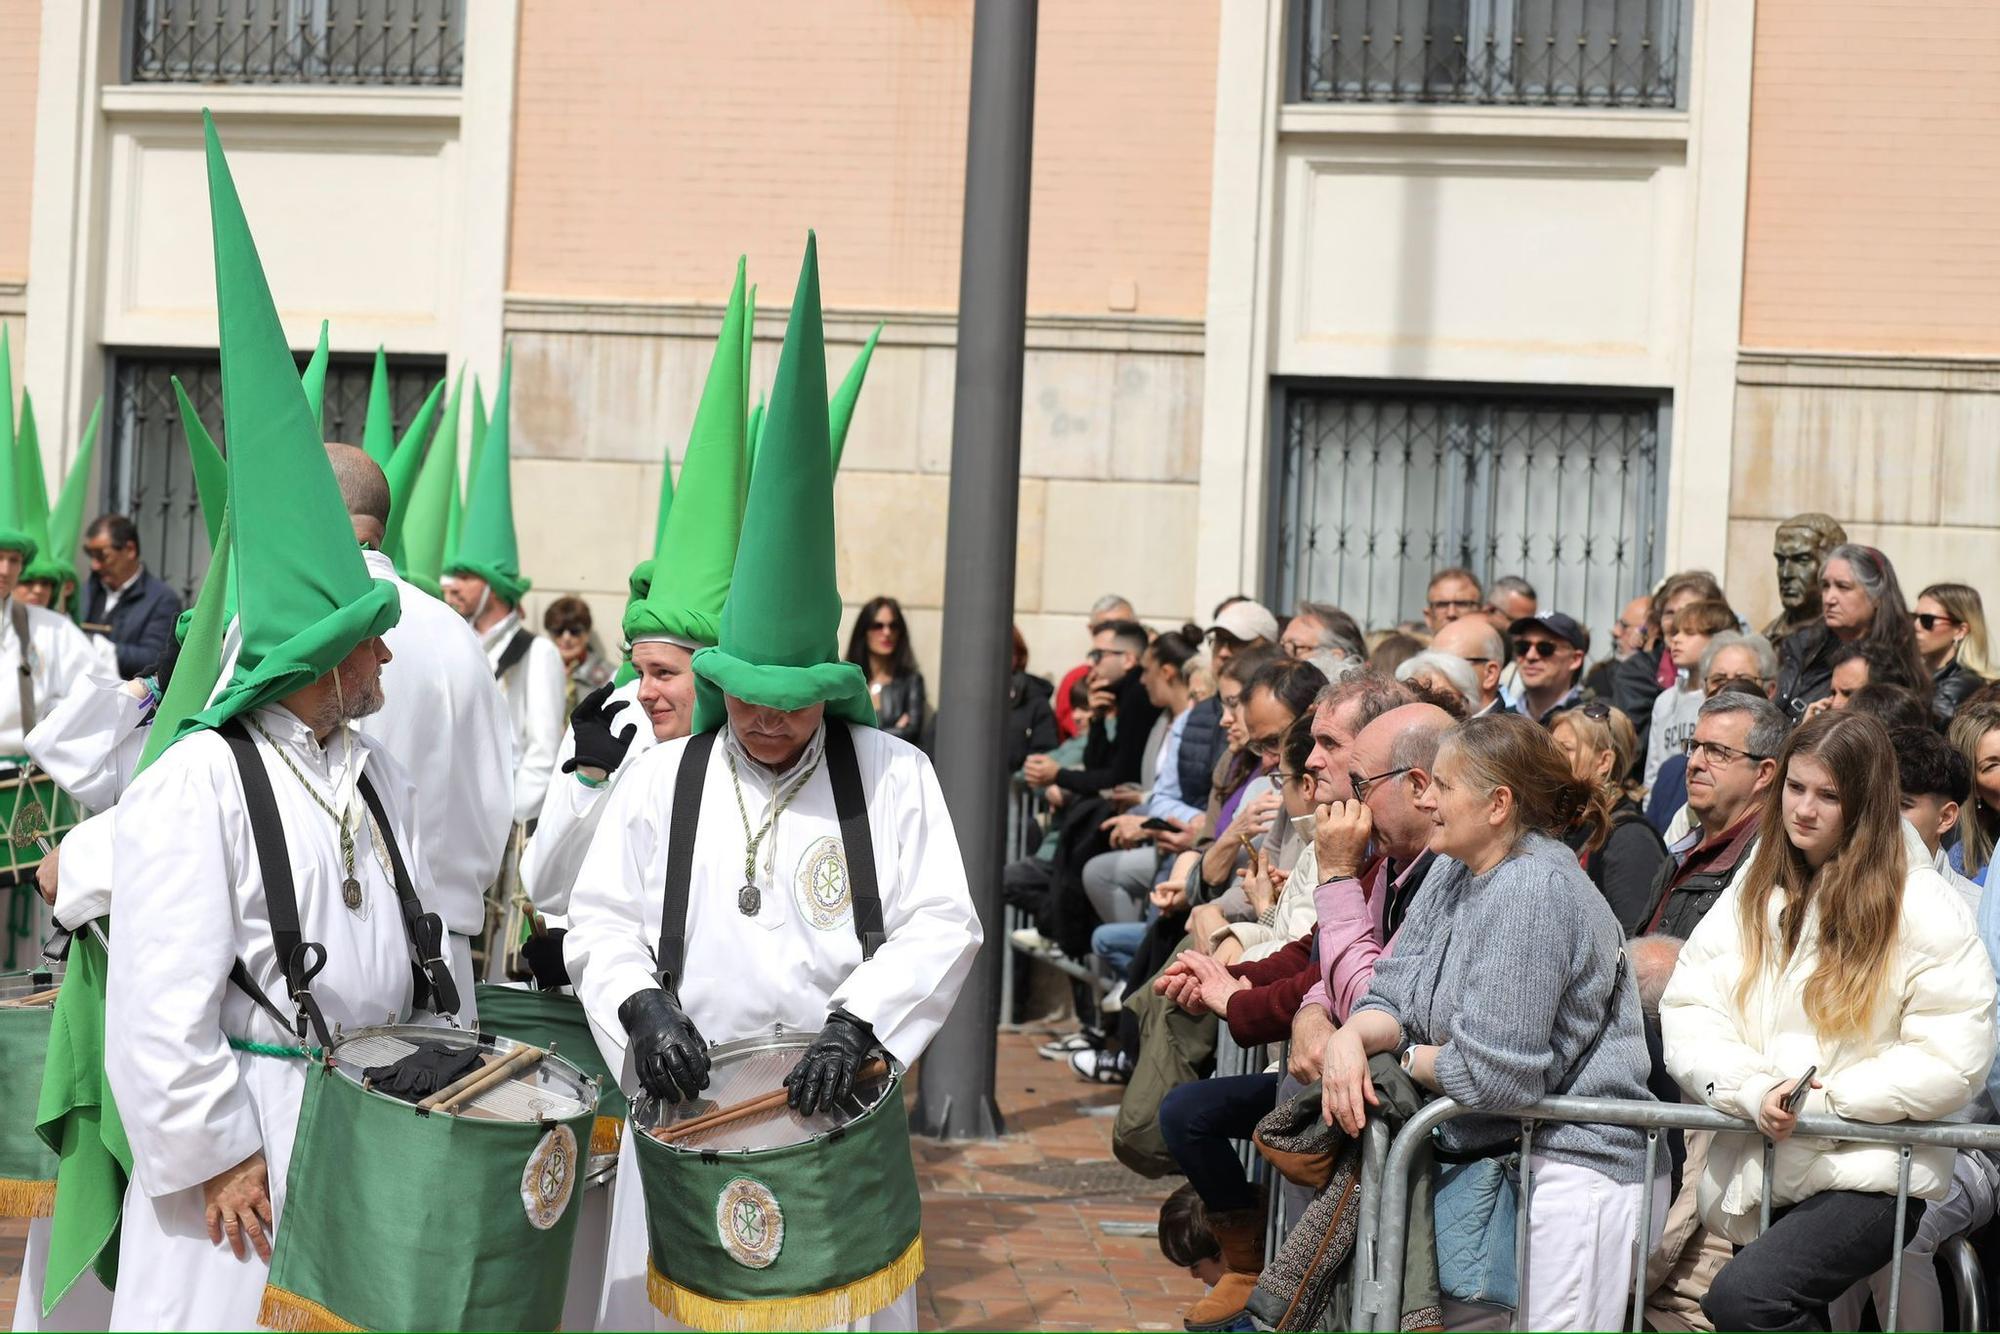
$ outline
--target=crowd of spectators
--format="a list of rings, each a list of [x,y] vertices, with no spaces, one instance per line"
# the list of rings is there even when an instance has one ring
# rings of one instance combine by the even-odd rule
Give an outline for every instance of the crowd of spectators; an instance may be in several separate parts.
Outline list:
[[[1701,1103],[1745,1120],[1778,1146],[1767,1178],[1759,1135],[1672,1133],[1643,1219],[1644,1131],[1553,1121],[1536,1132],[1522,1328],[1625,1328],[1636,1283],[1653,1329],[1850,1328],[1887,1302],[1887,1257],[1904,1245],[1901,1327],[1939,1328],[1945,1314],[1935,1259],[1943,1242],[1992,1224],[2000,1165],[1975,1152],[1915,1148],[1899,1237],[1897,1149],[1792,1136],[1802,1114],[1883,1123],[1995,1118],[1991,1092],[2000,899],[1984,889],[2000,836],[2000,706],[1979,593],[1964,584],[1933,584],[1908,602],[1890,558],[1820,516],[1799,516],[1777,535],[1780,616],[1754,631],[1708,571],[1678,571],[1625,605],[1593,664],[1591,630],[1523,580],[1439,570],[1415,619],[1367,631],[1337,605],[1308,600],[1282,615],[1247,598],[1230,598],[1207,621],[1154,634],[1121,596],[1097,604],[1088,662],[1052,690],[1076,725],[1033,728],[1018,770],[1047,811],[1039,847],[1005,869],[1008,902],[1032,918],[1010,943],[1070,971],[1076,1024],[1041,1048],[1089,1082],[1125,1085],[1113,1144],[1139,1170],[1187,1178],[1162,1211],[1161,1250],[1207,1288],[1185,1313],[1189,1329],[1249,1328],[1266,1271],[1266,1198],[1238,1149],[1254,1135],[1262,1148],[1298,1098],[1310,1098],[1326,1134],[1348,1136],[1443,1093],[1470,1110],[1434,1136],[1438,1320],[1451,1329],[1492,1321],[1492,1291],[1463,1291],[1463,1228],[1443,1225],[1458,1184],[1511,1163],[1519,1124],[1501,1114],[1556,1095]],[[1223,1033],[1239,1048],[1280,1050],[1267,1070],[1213,1075]],[[1633,1272],[1642,1223],[1650,1246],[1644,1276]]]

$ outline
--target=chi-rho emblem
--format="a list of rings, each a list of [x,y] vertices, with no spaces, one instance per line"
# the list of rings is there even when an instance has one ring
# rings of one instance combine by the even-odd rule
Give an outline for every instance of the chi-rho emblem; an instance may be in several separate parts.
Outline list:
[[[745,1267],[760,1269],[770,1266],[778,1257],[783,1241],[783,1216],[777,1200],[768,1187],[751,1178],[739,1177],[728,1182],[718,1198],[716,1217],[719,1239],[730,1257]]]
[[[802,912],[816,929],[834,930],[851,920],[852,906],[851,893],[842,845],[835,837],[822,837],[809,846],[801,860],[796,878],[796,892]]]
[[[577,1173],[578,1142],[569,1126],[558,1125],[551,1128],[537,1144],[524,1169],[521,1182],[521,1193],[526,1217],[537,1230],[549,1230],[562,1218],[574,1190]]]

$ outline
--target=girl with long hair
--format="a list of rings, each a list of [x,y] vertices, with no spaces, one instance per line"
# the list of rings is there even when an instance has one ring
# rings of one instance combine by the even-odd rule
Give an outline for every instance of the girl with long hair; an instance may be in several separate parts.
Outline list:
[[[1520,715],[1469,718],[1445,733],[1430,784],[1414,803],[1434,820],[1434,863],[1389,952],[1377,961],[1367,994],[1328,1042],[1322,1073],[1322,1104],[1328,1119],[1357,1135],[1377,1098],[1367,1065],[1373,1055],[1394,1051],[1414,1082],[1480,1111],[1506,1112],[1555,1094],[1643,1100],[1649,1065],[1636,983],[1622,953],[1624,931],[1561,837],[1573,826],[1583,825],[1585,846],[1603,840],[1604,820],[1599,786],[1579,778],[1546,730]],[[1538,1128],[1531,1157],[1532,1206],[1523,1200],[1531,1238],[1520,1329],[1619,1328],[1632,1280],[1643,1166],[1641,1131],[1628,1127],[1562,1122]],[[1518,1134],[1518,1124],[1501,1116],[1467,1116],[1441,1124],[1435,1137],[1442,1157],[1463,1159],[1494,1155]],[[1654,1196],[1663,1217],[1665,1190]]]
[[[1920,591],[1911,613],[1917,648],[1931,674],[1933,688],[1932,709],[1941,721],[1948,721],[1968,696],[1985,684],[1990,671],[1988,634],[1981,595],[1967,584],[1937,583]]]
[[[907,622],[899,602],[891,596],[877,596],[862,606],[847,644],[846,660],[862,668],[867,677],[881,731],[914,744],[920,743],[927,716],[927,690],[910,639]]]
[[[1780,778],[1764,800],[1759,843],[1745,870],[1691,933],[1661,1002],[1666,1067],[1690,1097],[1754,1123],[1778,1148],[1768,1181],[1757,1135],[1716,1135],[1697,1192],[1704,1224],[1742,1247],[1713,1283],[1702,1305],[1717,1329],[1827,1328],[1827,1305],[1914,1236],[1926,1206],[1951,1190],[1953,1150],[1917,1147],[1912,1156],[1906,1234],[1895,1238],[1898,1152],[1890,1146],[1790,1141],[1800,1115],[1829,1115],[1870,1123],[1936,1120],[1961,1110],[1982,1087],[1994,1053],[1995,974],[1966,907],[1903,831],[1895,755],[1887,729],[1871,716],[1847,710],[1819,717],[1793,731],[1778,757]],[[1773,1223],[1760,1237],[1757,1220],[1768,1192]]]

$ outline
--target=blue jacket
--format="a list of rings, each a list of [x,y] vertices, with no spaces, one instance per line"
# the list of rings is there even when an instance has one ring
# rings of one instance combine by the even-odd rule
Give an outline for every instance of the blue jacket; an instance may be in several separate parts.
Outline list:
[[[171,587],[142,567],[136,582],[123,595],[107,617],[103,610],[109,595],[102,581],[93,573],[87,580],[84,622],[94,625],[109,624],[120,675],[128,679],[142,675],[154,666],[172,641],[174,627],[182,608],[181,598]]]

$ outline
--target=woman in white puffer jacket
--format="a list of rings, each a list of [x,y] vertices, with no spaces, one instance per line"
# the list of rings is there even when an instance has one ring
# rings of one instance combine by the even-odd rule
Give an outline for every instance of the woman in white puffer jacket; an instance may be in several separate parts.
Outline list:
[[[1763,1180],[1761,1143],[1755,1135],[1717,1135],[1697,1192],[1704,1223],[1743,1247],[1716,1279],[1702,1305],[1717,1329],[1826,1328],[1826,1304],[1877,1268],[1916,1231],[1925,1201],[1942,1198],[1950,1188],[1953,1150],[1924,1147],[1913,1154],[1906,1236],[1896,1242],[1894,1219],[1899,1157],[1895,1147],[1789,1138],[1797,1118],[1781,1101],[1808,1068],[1817,1070],[1801,1111],[1873,1123],[1940,1120],[1964,1107],[1981,1088],[1994,1053],[1995,974],[1964,903],[1930,866],[1908,856],[1902,834],[1896,763],[1887,730],[1872,717],[1840,711],[1797,728],[1779,756],[1781,778],[1765,801],[1760,842],[1751,862],[1687,940],[1660,1006],[1667,1067],[1690,1097],[1754,1122],[1778,1145],[1771,1183]],[[1760,1238],[1755,1231],[1767,1187],[1773,1203],[1772,1227]]]

